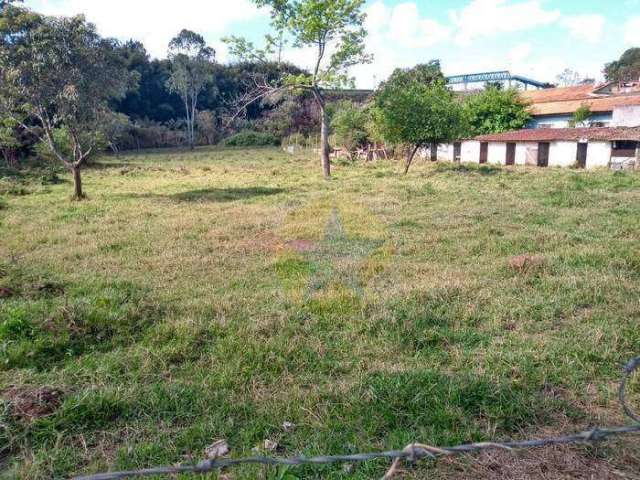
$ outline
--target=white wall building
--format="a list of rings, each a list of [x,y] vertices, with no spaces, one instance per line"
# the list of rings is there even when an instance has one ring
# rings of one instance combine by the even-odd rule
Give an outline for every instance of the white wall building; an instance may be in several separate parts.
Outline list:
[[[578,128],[530,129],[478,137],[438,147],[438,160],[443,160],[467,163],[525,166],[594,168],[603,167],[618,169],[640,168],[640,127],[630,128]]]

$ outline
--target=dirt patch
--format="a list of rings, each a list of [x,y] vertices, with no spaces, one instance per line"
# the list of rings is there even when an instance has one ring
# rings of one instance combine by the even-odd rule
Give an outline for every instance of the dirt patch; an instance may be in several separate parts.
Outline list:
[[[300,253],[304,253],[312,251],[316,249],[316,243],[308,240],[292,240],[285,242],[286,246]]]
[[[33,289],[38,292],[42,294],[54,296],[65,294],[64,293],[65,290],[63,285],[53,282],[46,281],[48,282],[41,282],[33,285]]]
[[[4,299],[12,297],[15,293],[12,289],[5,287],[0,287],[0,299]]]
[[[246,237],[234,242],[235,249],[239,250],[246,253],[253,252],[275,252],[281,250],[284,246],[284,242],[282,238],[274,234],[264,232],[266,233],[259,234],[253,237]]]
[[[632,452],[622,453],[619,458],[613,459],[608,455],[598,456],[579,447],[551,447],[547,448],[515,452],[486,452],[476,456],[442,460],[437,474],[432,477],[436,479],[453,478],[461,480],[477,480],[481,479],[502,480],[523,480],[527,479],[554,480],[582,479],[589,480],[637,479],[638,457],[634,460]]]
[[[42,387],[38,388],[13,386],[2,392],[2,398],[9,402],[11,412],[14,416],[27,421],[32,421],[53,414],[61,404],[63,393],[60,389],[48,387]]]
[[[509,260],[509,264],[510,268],[518,272],[522,273],[526,273],[531,271],[536,270],[544,266],[546,262],[545,256],[540,255],[536,255],[524,254],[513,257]]]

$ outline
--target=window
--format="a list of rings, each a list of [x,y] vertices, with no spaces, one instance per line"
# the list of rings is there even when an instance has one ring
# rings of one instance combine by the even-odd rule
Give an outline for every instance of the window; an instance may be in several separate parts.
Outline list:
[[[612,144],[612,157],[635,157],[637,148],[638,142],[634,141],[613,141]]]

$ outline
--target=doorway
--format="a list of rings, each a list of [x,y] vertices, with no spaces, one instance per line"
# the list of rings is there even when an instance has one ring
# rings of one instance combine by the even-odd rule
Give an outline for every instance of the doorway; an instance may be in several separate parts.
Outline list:
[[[549,163],[550,143],[546,142],[542,142],[538,144],[538,161],[537,165],[540,167],[548,167]]]
[[[461,160],[461,143],[457,141],[454,145],[453,161],[456,162],[460,162]]]
[[[578,143],[577,150],[577,154],[576,163],[578,168],[586,168],[588,148],[588,143]]]
[[[480,145],[480,159],[478,163],[483,164],[487,163],[488,159],[488,143],[484,142],[483,141]]]
[[[506,156],[506,164],[507,166],[511,166],[515,165],[516,149],[516,144],[514,143],[507,143]]]

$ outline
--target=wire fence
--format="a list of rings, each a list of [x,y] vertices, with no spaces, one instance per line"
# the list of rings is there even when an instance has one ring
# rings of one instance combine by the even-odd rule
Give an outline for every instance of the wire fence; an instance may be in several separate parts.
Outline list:
[[[489,450],[516,450],[550,446],[591,443],[602,441],[615,436],[640,434],[640,415],[632,409],[627,400],[627,386],[633,373],[640,368],[640,357],[636,357],[625,366],[618,392],[619,401],[626,416],[635,423],[629,426],[598,428],[570,435],[517,441],[472,443],[443,448],[417,443],[410,444],[402,450],[329,456],[281,458],[273,458],[260,456],[235,459],[219,458],[206,460],[195,465],[188,465],[168,467],[160,467],[141,470],[116,472],[76,477],[75,480],[116,480],[129,478],[183,474],[204,474],[234,466],[252,464],[275,466],[324,465],[340,463],[355,463],[381,459],[393,460],[392,464],[382,480],[393,478],[398,472],[403,461],[410,463],[423,459],[437,460],[442,457],[469,454]]]

